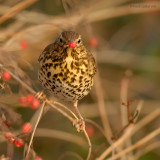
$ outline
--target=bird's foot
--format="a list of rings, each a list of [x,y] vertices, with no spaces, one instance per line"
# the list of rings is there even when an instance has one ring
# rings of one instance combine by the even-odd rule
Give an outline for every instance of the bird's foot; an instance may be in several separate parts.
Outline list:
[[[39,99],[45,99],[46,98],[46,94],[45,96],[44,91],[40,91],[36,93],[35,97],[37,97]]]
[[[75,119],[74,123],[73,121],[73,127],[74,125],[77,130],[77,132],[83,132],[85,129],[85,123],[84,119]]]

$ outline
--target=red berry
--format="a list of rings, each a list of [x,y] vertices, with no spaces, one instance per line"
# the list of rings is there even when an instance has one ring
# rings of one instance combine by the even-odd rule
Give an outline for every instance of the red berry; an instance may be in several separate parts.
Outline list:
[[[7,139],[10,137],[15,137],[15,135],[13,133],[9,132],[8,132],[3,136]]]
[[[33,159],[35,160],[42,160],[42,158],[38,156],[35,158]]]
[[[91,125],[87,125],[89,126],[86,126],[86,131],[89,137],[92,137],[94,134],[94,129]]]
[[[24,143],[24,141],[22,139],[18,138],[16,140],[15,138],[14,145],[17,147],[21,147]]]
[[[76,46],[76,42],[72,41],[74,42],[69,42],[68,44],[70,48],[75,48]]]
[[[19,98],[19,103],[21,106],[26,107],[28,105],[27,98],[23,96]]]
[[[28,103],[32,103],[33,99],[34,101],[34,96],[32,94],[28,94],[26,98],[26,100]]]
[[[5,71],[2,73],[2,79],[6,81],[9,80],[10,80],[11,76],[9,72]]]
[[[32,125],[28,122],[26,122],[22,127],[21,129],[22,133],[27,134],[32,130]]]
[[[34,98],[30,106],[32,110],[33,109],[37,109],[39,107],[40,103],[40,101],[39,100],[35,98],[35,100]]]
[[[4,135],[4,137],[9,140],[7,141],[10,143],[14,143],[15,139],[15,135],[13,133],[9,132]]]
[[[27,42],[26,41],[22,41],[21,40],[20,45],[22,49],[26,49],[27,47]]]
[[[15,137],[9,137],[8,140],[9,143],[13,144],[15,141]]]
[[[93,37],[89,39],[89,45],[93,47],[97,47],[98,43],[98,42],[97,38]]]

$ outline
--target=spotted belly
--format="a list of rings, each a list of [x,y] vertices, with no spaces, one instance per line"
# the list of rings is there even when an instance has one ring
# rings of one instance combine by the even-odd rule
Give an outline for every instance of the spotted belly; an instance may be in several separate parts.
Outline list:
[[[67,101],[74,101],[82,99],[84,96],[88,94],[93,84],[93,77],[83,69],[75,69],[68,68],[68,66],[64,64],[62,65],[58,65],[54,64],[53,66],[50,66],[49,63],[47,64],[42,66],[39,71],[39,79],[42,84],[44,87],[45,88],[51,91],[56,98]]]

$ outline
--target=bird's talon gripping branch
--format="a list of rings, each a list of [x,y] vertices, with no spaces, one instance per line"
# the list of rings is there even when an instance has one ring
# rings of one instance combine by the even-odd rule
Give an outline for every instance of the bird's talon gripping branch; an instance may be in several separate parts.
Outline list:
[[[46,96],[43,91],[40,91],[36,93],[35,97],[37,97],[39,99],[46,99]]]
[[[73,125],[77,130],[77,132],[83,132],[85,129],[85,121],[82,119],[75,119],[73,123]]]

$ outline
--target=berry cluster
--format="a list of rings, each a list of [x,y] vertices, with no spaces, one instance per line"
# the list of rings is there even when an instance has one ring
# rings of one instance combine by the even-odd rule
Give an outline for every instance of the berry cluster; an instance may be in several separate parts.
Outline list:
[[[13,144],[17,147],[21,147],[24,143],[24,141],[20,138],[16,137],[13,133],[9,132],[7,132],[4,136],[8,141],[8,142]]]
[[[37,109],[40,105],[40,101],[31,94],[28,94],[25,98],[25,96],[20,97],[19,100],[19,104],[24,107],[28,107],[26,106],[30,105],[31,109]],[[6,81],[10,80],[11,76],[9,72],[5,71],[2,73],[2,78],[5,82]]]
[[[4,136],[8,141],[8,142],[13,144],[17,147],[21,147],[24,143],[24,141],[20,138],[19,138],[12,133],[11,132],[7,132]],[[23,134],[28,134],[32,129],[32,125],[28,122],[27,122],[22,126],[21,131]]]
[[[18,148],[22,146],[23,146],[24,142],[23,139],[19,138],[17,138],[19,137],[10,132],[6,132],[8,133],[4,134],[4,136],[8,141],[10,143],[15,145],[15,147],[19,147]],[[30,133],[32,129],[32,125],[28,122],[26,122],[21,128],[21,133],[26,134]],[[33,159],[35,160],[42,160],[42,158],[38,156]]]
[[[19,104],[24,107],[27,107],[29,104],[31,109],[37,109],[40,105],[40,101],[31,94],[26,95],[28,96],[23,96],[19,98]],[[11,132],[8,132],[4,134],[5,139],[7,139],[9,143],[14,144],[16,148],[17,146],[18,148],[24,145],[24,143],[23,139],[19,138],[20,137],[15,135]],[[30,133],[32,129],[32,125],[28,122],[26,122],[21,128],[21,133],[24,134],[28,134]],[[5,71],[4,71],[1,76],[3,81],[9,81],[11,78],[11,76],[9,72]],[[24,42],[21,42],[20,45],[22,49],[26,49],[27,48],[27,44],[24,40]],[[42,158],[38,156],[37,156],[33,159],[36,160],[42,160]]]
[[[19,98],[19,104],[24,107],[28,107],[26,106],[30,105],[30,108],[33,109],[37,109],[40,105],[40,101],[31,94],[26,95],[28,96],[23,96]]]

